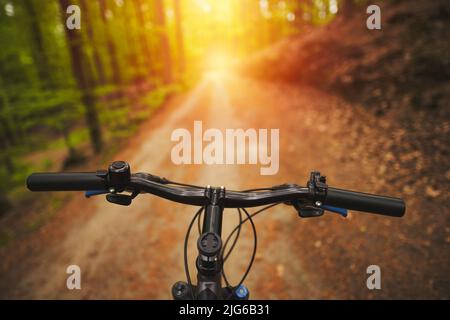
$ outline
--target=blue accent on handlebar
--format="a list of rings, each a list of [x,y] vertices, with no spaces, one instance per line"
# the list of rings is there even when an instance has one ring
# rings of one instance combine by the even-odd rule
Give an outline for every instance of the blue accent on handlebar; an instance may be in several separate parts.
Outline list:
[[[235,294],[238,298],[243,299],[247,296],[248,292],[248,289],[242,284],[235,290]]]
[[[85,197],[88,198],[94,196],[105,194],[107,194],[110,192],[107,190],[89,190],[91,191],[86,191],[85,193]]]
[[[347,217],[348,213],[348,210],[344,208],[335,207],[326,205],[322,205],[321,208],[323,208],[325,210],[337,213],[344,217]]]

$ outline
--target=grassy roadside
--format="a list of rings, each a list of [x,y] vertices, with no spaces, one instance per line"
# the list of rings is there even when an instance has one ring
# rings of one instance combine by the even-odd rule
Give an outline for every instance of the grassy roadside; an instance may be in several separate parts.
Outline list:
[[[59,137],[48,143],[40,150],[34,150],[20,158],[20,168],[15,175],[9,178],[13,181],[13,187],[8,190],[7,196],[12,205],[0,213],[0,249],[12,242],[38,230],[54,218],[63,206],[73,198],[73,193],[60,192],[46,193],[45,197],[38,193],[32,193],[27,190],[24,182],[30,173],[40,171],[62,171],[62,164],[67,154],[65,142],[63,137]],[[157,110],[162,107],[169,97],[186,89],[178,85],[172,85],[153,90],[138,100],[140,106],[137,110],[133,110],[133,121],[126,123],[115,130],[105,130],[104,135],[105,145],[100,155],[93,155],[90,150],[87,129],[82,127],[75,129],[71,132],[69,138],[72,144],[83,158],[81,162],[66,170],[77,171],[89,170],[95,167],[104,167],[117,152],[125,147],[128,139],[136,133],[142,123],[151,116]]]

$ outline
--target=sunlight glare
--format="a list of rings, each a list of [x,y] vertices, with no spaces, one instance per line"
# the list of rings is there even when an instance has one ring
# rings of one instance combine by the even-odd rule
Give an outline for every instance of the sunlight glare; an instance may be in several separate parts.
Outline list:
[[[13,4],[9,3],[7,3],[4,8],[5,8],[5,11],[6,15],[11,17],[14,16],[15,12]]]
[[[295,21],[295,14],[293,12],[289,12],[287,15],[287,19],[290,23],[291,22]]]
[[[233,61],[233,59],[226,52],[222,51],[215,51],[210,54],[206,62],[206,70],[211,71],[224,72],[231,68]]]
[[[338,7],[337,0],[331,0],[329,3],[329,9],[332,14],[336,14],[338,11]]]
[[[204,0],[197,0],[197,5],[206,13],[210,13],[211,11],[211,5],[208,1]]]

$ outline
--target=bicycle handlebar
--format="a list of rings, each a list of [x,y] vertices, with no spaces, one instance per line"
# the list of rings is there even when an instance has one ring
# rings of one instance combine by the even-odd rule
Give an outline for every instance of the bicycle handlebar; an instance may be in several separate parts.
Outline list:
[[[376,195],[352,191],[333,188],[328,188],[326,198],[324,202],[325,204],[357,211],[369,212],[379,214],[396,217],[400,217],[404,215],[405,209],[405,204],[402,199]]]
[[[29,176],[27,180],[27,186],[29,190],[34,191],[75,191],[98,190],[108,190],[108,181],[95,173],[89,172],[82,172],[76,173],[72,172],[70,173],[34,173]]]
[[[402,217],[405,212],[405,202],[401,199],[333,188],[319,182],[309,181],[307,187],[302,187],[293,184],[278,186],[266,191],[255,191],[251,192],[220,189],[223,193],[222,204],[224,208],[232,208],[253,207],[282,202],[290,203],[296,201],[305,202],[317,207],[317,203],[352,210],[361,211],[395,217]],[[147,174],[140,173],[129,175],[127,181],[121,186],[114,185],[108,171],[99,171],[95,173],[32,173],[27,180],[27,187],[32,191],[81,191],[104,190],[106,194],[112,189],[121,191],[126,190],[139,193],[146,192],[179,203],[198,206],[203,206],[208,198],[208,188],[189,186],[177,187],[164,184],[165,179]]]
[[[287,202],[299,199],[306,198],[309,194],[308,189],[297,186],[292,186],[281,189],[261,192],[246,192],[227,190],[225,191],[222,205],[226,208],[232,208],[253,207],[271,204],[279,202]],[[133,189],[136,188],[148,193],[173,201],[184,204],[200,206],[205,204],[207,193],[207,189],[202,188],[184,187],[176,187],[164,185],[147,180],[138,176],[138,174],[131,177],[130,185]]]

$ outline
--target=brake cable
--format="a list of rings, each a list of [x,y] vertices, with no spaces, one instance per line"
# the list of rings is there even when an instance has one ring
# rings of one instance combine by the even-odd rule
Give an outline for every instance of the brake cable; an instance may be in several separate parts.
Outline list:
[[[256,228],[252,219],[256,215],[281,203],[273,203],[251,214],[244,208],[237,208],[239,215],[239,223],[231,232],[228,236],[222,250],[222,257],[223,265],[234,249],[241,233],[241,228],[244,223],[250,220],[254,237],[254,243],[252,255],[248,266],[244,274],[236,287],[231,286],[225,274],[223,266],[222,267],[222,276],[227,286],[232,288],[231,295],[227,298],[230,298],[234,290],[240,286],[244,282],[250,271],[256,256],[257,244],[257,235]],[[205,208],[202,206],[194,215],[190,223],[185,237],[184,248],[184,264],[186,277],[193,301],[196,298],[192,286],[192,280],[190,276],[187,254],[188,248],[188,242],[192,227],[197,219],[199,235],[201,232],[201,217]],[[163,178],[166,184],[170,184],[189,187],[202,188],[202,187],[174,182]],[[232,236],[237,230],[237,233],[229,250],[224,256],[225,249]],[[243,190],[242,192],[248,192],[264,190],[274,190],[271,188],[260,188],[256,189]],[[243,221],[241,210],[248,216]]]
[[[227,286],[232,288],[230,294],[227,298],[229,299],[233,294],[235,289],[240,287],[245,280],[245,279],[250,271],[254,261],[256,255],[257,245],[257,235],[256,228],[253,221],[251,216],[246,209],[242,208],[242,209],[247,216],[247,219],[250,220],[253,232],[254,238],[254,243],[252,255],[248,266],[243,276],[239,282],[235,287],[230,286],[230,285],[227,279],[223,270],[223,265],[222,268],[222,275],[227,285]],[[241,208],[238,208],[239,213],[240,212]]]
[[[228,287],[232,287],[234,291],[234,289],[239,287],[245,280],[251,268],[256,254],[257,242],[257,238],[256,229],[253,222],[252,218],[258,214],[280,204],[281,203],[274,203],[262,208],[262,209],[258,210],[251,214],[250,215],[246,209],[242,208],[242,210],[246,213],[247,217],[238,224],[232,231],[228,236],[224,244],[222,251],[222,256],[229,241],[234,233],[239,230],[242,225],[249,220],[251,222],[254,235],[254,247],[251,260],[244,275],[236,286],[233,288],[230,284],[225,274],[224,266],[222,266],[222,275],[225,282]],[[231,253],[231,249],[227,254],[227,257]]]
[[[200,213],[197,218],[197,222],[198,230],[199,235],[201,235],[202,231],[201,233],[201,222],[202,214]]]
[[[198,217],[203,211],[205,207],[201,207],[196,213],[191,221],[186,234],[184,245],[184,262],[185,272],[188,284],[189,290],[191,290],[192,299],[195,300],[194,292],[192,287],[192,283],[189,270],[187,254],[188,248],[188,242],[190,233],[193,225],[195,221]]]
[[[237,210],[239,214],[239,228],[231,246],[229,250],[222,259],[223,261],[224,264],[225,262],[233,250],[239,238],[241,230],[242,222],[242,214],[239,208]],[[227,240],[228,242],[228,239]],[[223,253],[222,254],[223,256]]]

